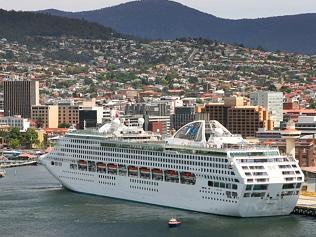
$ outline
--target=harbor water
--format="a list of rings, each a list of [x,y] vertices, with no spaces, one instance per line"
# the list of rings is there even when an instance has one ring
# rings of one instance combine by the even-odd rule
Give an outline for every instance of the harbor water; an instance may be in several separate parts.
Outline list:
[[[144,237],[148,236],[153,237],[175,236],[187,237],[198,236],[221,237],[231,236],[238,237],[316,237],[316,221],[314,217],[309,217],[293,215],[278,217],[252,218],[236,218],[219,216],[137,203],[126,201],[71,192],[62,188],[57,180],[53,178],[43,166],[31,166],[7,169],[5,178],[0,179],[0,236],[21,237],[77,237],[90,236],[96,237],[100,236],[109,237]],[[172,216],[182,221],[182,226],[175,228],[168,228],[167,222]]]

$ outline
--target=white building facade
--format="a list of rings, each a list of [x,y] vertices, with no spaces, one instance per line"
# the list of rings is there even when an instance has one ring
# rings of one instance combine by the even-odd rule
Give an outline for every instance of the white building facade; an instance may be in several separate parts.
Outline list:
[[[19,128],[21,132],[25,132],[30,126],[30,121],[28,119],[22,118],[19,116],[9,116],[5,117],[0,117],[0,126],[5,125],[9,125],[7,126]]]
[[[265,107],[268,111],[269,111],[271,119],[274,120],[274,126],[276,127],[280,127],[280,122],[283,121],[283,94],[282,92],[262,91],[258,91],[260,92],[255,92],[250,94],[251,105],[256,105]]]

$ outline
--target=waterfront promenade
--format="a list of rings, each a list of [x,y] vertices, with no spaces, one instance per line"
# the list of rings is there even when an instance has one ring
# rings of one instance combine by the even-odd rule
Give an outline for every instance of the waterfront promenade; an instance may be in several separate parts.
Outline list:
[[[305,195],[301,195],[294,210],[293,211],[294,214],[304,215],[313,216],[315,217],[316,215],[316,194],[314,193],[315,194]]]
[[[301,195],[298,201],[297,206],[304,206],[314,208],[316,209],[316,196],[305,196]]]

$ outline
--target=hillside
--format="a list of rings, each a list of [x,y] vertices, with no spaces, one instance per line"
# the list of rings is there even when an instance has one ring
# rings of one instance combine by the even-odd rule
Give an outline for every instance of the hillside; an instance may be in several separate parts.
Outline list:
[[[7,11],[0,9],[0,38],[6,38],[10,40],[23,41],[29,36],[74,36],[82,38],[99,39],[107,39],[118,34],[111,29],[95,23],[91,23],[84,20],[72,19],[63,17],[53,16],[45,14],[26,12]]]
[[[314,40],[316,36],[316,14],[306,14],[255,19],[250,19],[232,20],[219,18],[209,14],[204,13],[175,2],[164,0],[143,0],[141,1],[136,1],[98,10],[72,13],[73,12],[64,12],[52,9],[41,11],[53,15],[66,16],[72,18],[86,19],[87,21],[94,22],[110,27],[119,32],[149,39],[172,39],[184,37],[202,37],[230,43],[241,43],[248,47],[256,47],[260,46],[269,50],[283,50],[291,52],[297,52],[315,54],[316,49]]]

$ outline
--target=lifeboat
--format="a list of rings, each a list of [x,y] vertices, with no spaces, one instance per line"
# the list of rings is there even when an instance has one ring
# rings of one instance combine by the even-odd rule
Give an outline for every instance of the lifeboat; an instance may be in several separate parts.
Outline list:
[[[87,162],[84,160],[79,160],[78,164],[80,165],[78,166],[87,166]]]
[[[129,166],[128,169],[129,172],[133,172],[134,173],[138,172],[138,168],[134,166]]]
[[[190,172],[184,172],[183,171],[182,176],[187,177],[192,177],[192,173]]]
[[[108,169],[111,170],[116,170],[117,169],[117,165],[115,164],[108,164]]]
[[[154,168],[156,169],[152,169],[153,176],[154,175],[162,175],[162,170],[158,169]]]
[[[142,167],[141,169],[140,167],[140,172],[143,174],[150,174],[150,169],[146,167]]]
[[[167,170],[166,173],[167,176],[172,177],[176,177],[178,175],[176,171],[172,170]]]
[[[106,167],[106,165],[104,163],[100,162],[97,163],[97,168],[100,169],[105,169]]]

